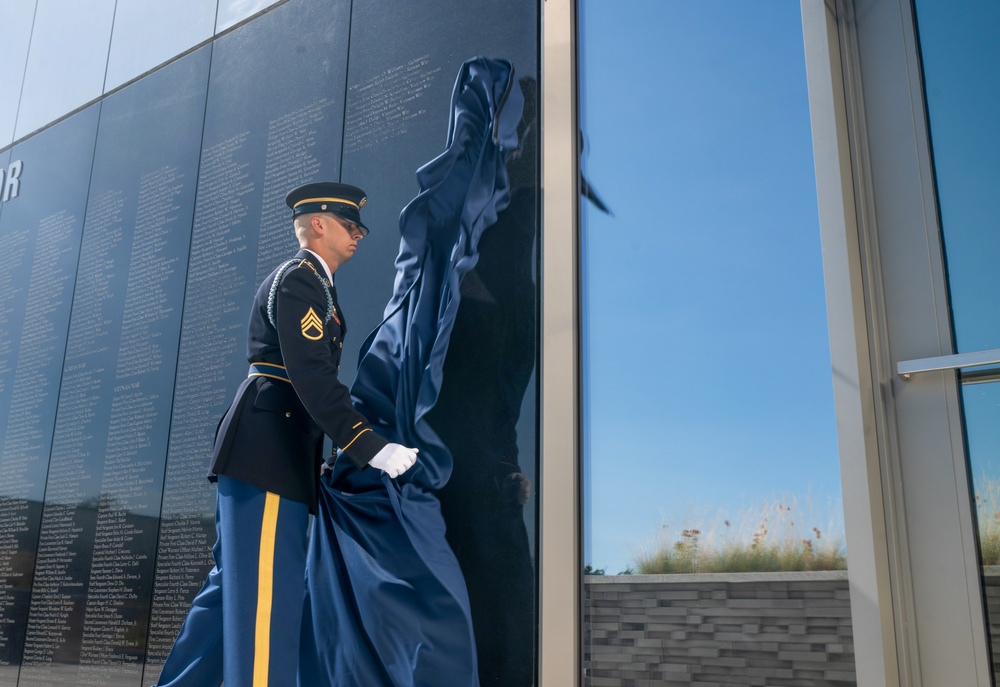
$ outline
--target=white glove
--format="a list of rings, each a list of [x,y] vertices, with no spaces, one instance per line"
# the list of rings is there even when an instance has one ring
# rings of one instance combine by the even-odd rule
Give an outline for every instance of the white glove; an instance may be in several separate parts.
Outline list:
[[[371,466],[383,471],[393,478],[398,477],[415,464],[418,451],[416,448],[408,448],[396,443],[388,443],[370,461]]]

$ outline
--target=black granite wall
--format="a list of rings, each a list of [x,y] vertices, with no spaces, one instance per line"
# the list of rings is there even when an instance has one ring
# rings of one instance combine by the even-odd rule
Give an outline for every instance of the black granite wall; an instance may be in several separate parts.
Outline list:
[[[19,160],[18,193],[0,204],[0,687],[64,685],[136,686],[153,683],[189,605],[210,567],[214,536],[214,487],[204,479],[216,424],[245,372],[245,326],[252,295],[262,277],[297,249],[283,197],[288,188],[312,180],[341,180],[364,187],[369,196],[364,219],[372,230],[356,258],[337,275],[341,302],[352,323],[342,374],[350,382],[362,339],[379,321],[392,288],[400,211],[419,189],[413,172],[444,149],[452,84],[463,60],[478,55],[508,58],[529,89],[537,82],[538,10],[536,2],[323,0],[290,0],[1,153],[2,169]],[[537,161],[534,147],[520,156],[514,189],[522,200],[498,228],[518,235],[513,243],[499,237],[483,249],[485,263],[502,265],[506,254],[516,255],[517,319],[526,333],[511,364],[526,373],[514,394],[507,389],[512,458],[531,481],[536,473],[534,365],[535,273]],[[534,636],[532,588],[534,500],[518,511],[519,552],[528,563],[522,634]],[[507,335],[510,320],[479,318],[475,334],[485,340]],[[535,126],[533,109],[526,112],[525,130]]]

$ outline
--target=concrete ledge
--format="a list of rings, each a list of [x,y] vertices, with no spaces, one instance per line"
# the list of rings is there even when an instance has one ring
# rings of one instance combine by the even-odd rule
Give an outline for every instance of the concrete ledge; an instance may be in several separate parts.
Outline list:
[[[710,573],[635,575],[584,575],[584,583],[588,585],[620,584],[706,583],[738,583],[820,581],[848,581],[848,574],[846,570],[838,571],[755,572],[743,573]],[[986,574],[1000,575],[1000,566],[992,566],[995,572]]]

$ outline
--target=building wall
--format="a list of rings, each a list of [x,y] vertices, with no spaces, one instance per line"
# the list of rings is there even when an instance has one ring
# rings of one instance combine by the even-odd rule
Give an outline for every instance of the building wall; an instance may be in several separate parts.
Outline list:
[[[855,638],[850,609],[850,594],[847,571],[831,572],[586,576],[584,587],[585,684],[593,687],[631,685],[697,685],[722,687],[732,685],[823,685],[831,687],[858,684],[855,669]],[[983,583],[988,618],[1000,618],[1000,566],[985,566]],[[995,679],[1000,656],[995,643],[991,648]],[[1000,626],[991,621],[990,636],[998,636]]]
[[[590,654],[585,656],[586,684],[595,687],[658,685],[662,686],[803,685],[832,687],[856,684],[853,637],[847,576],[845,572],[767,573],[586,577],[585,633]]]

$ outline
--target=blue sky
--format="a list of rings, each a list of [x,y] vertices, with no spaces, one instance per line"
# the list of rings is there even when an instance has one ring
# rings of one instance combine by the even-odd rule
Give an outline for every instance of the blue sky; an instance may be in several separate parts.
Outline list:
[[[840,521],[840,482],[799,2],[663,1],[581,2],[581,117],[585,140],[583,167],[588,180],[614,213],[609,217],[589,207],[584,209],[584,447],[587,463],[585,562],[615,573],[632,563],[636,552],[664,533],[678,536],[682,527],[704,526],[721,511],[732,515],[767,503],[795,501],[814,510],[804,529]]]

